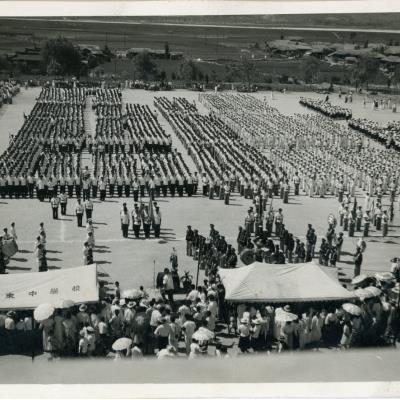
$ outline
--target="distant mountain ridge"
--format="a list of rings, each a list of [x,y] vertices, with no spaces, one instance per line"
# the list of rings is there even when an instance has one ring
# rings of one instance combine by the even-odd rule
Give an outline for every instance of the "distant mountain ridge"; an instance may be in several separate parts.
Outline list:
[[[240,25],[279,26],[284,27],[286,26],[297,27],[351,28],[372,29],[399,29],[400,25],[400,13],[370,13],[368,14],[359,13],[355,14],[311,14],[289,15],[250,15],[218,16],[170,16],[160,17],[156,16],[152,17],[130,17],[126,16],[120,17],[89,17],[81,18],[77,17],[72,19],[78,20],[83,19],[101,21],[106,19],[110,21],[149,23],[185,23],[197,24]]]

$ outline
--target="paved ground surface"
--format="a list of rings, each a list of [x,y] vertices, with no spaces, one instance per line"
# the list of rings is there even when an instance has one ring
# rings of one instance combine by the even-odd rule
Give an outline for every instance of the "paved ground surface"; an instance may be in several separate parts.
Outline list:
[[[225,359],[219,359],[204,357],[195,360],[177,359],[159,361],[155,359],[147,358],[139,363],[130,361],[116,363],[110,360],[68,360],[48,362],[45,356],[37,357],[33,363],[24,356],[8,356],[1,359],[8,362],[0,377],[0,382],[10,384],[91,384],[128,383],[132,384],[161,383],[253,383],[314,382],[323,383],[321,394],[311,393],[312,387],[302,387],[300,392],[288,392],[290,397],[305,397],[305,390],[310,390],[310,397],[330,397],[337,394],[340,389],[338,382],[364,382],[351,392],[350,398],[376,396],[381,397],[398,396],[399,390],[398,384],[381,385],[373,389],[366,390],[365,384],[369,382],[398,381],[400,369],[398,361],[398,351],[381,349],[357,350],[337,352],[333,358],[329,353],[313,352],[299,352],[254,356],[243,356]],[[271,391],[261,394],[260,390],[266,390],[253,386],[247,388],[247,393],[239,394],[242,387],[237,386],[228,397],[233,398],[242,397],[271,396]],[[225,388],[220,386],[219,390],[206,395],[206,387],[202,384],[194,396],[218,397]],[[178,397],[188,396],[187,387],[181,386]],[[158,390],[157,385],[152,385],[150,389],[153,398]],[[9,397],[17,397],[14,391],[8,386],[5,393],[10,392]],[[165,386],[159,396],[169,398]],[[133,390],[126,397],[137,396],[137,392]],[[279,388],[280,393],[286,389],[287,384]],[[117,367],[117,373],[111,373],[111,369]],[[117,393],[113,387],[111,397]],[[20,386],[11,386],[17,391]],[[170,398],[178,398],[176,393]],[[60,396],[58,391],[53,397]],[[97,397],[102,398],[105,392]],[[329,382],[335,383],[329,386]],[[106,391],[109,387],[103,387]]]
[[[160,271],[169,264],[169,256],[173,246],[178,250],[180,272],[188,269],[194,276],[196,272],[196,264],[192,259],[185,256],[185,244],[184,237],[187,223],[191,225],[202,233],[208,233],[209,223],[214,223],[217,229],[228,238],[229,243],[236,244],[236,234],[238,226],[242,224],[250,201],[234,195],[230,206],[225,206],[221,201],[204,199],[200,195],[193,198],[163,198],[158,201],[163,215],[162,232],[163,244],[153,240],[134,240],[131,235],[128,239],[123,239],[119,227],[119,212],[124,199],[108,199],[105,203],[96,202],[94,211],[95,235],[98,247],[93,257],[105,273],[104,278],[110,282],[119,280],[123,289],[143,285],[147,287],[153,287],[154,263],[156,271]],[[70,268],[82,264],[82,246],[86,234],[84,228],[78,228],[73,212],[76,203],[74,199],[69,202],[67,216],[59,220],[51,220],[50,203],[40,203],[36,200],[10,200],[0,200],[0,216],[1,226],[9,226],[13,220],[16,224],[19,244],[22,251],[13,258],[9,267],[10,273],[32,272],[37,270],[33,249],[34,242],[40,222],[44,222],[48,236],[49,262],[50,269]],[[330,212],[337,214],[338,210],[337,200],[332,198],[312,199],[303,195],[289,200],[290,204],[283,206],[286,224],[294,234],[301,237],[305,235],[307,223],[311,223],[316,227],[319,238],[326,233],[327,217]],[[365,272],[383,271],[388,269],[392,257],[399,255],[398,246],[400,242],[400,220],[397,214],[393,224],[389,230],[389,236],[384,239],[379,237],[373,232],[368,241],[363,268]],[[22,112],[29,112],[40,89],[36,89],[22,90],[12,105],[7,105],[0,109],[0,151],[4,150],[8,142],[8,133],[17,132],[23,121]],[[138,102],[152,105],[155,94],[172,97],[184,96],[190,100],[197,100],[198,93],[189,91],[180,91],[152,93],[140,90],[124,90],[124,102]],[[292,93],[274,93],[274,99],[269,101],[284,113],[311,112],[298,104],[298,97],[304,95],[316,97],[316,94]],[[374,120],[400,119],[400,114],[394,114],[387,110],[373,111],[362,107],[362,96],[356,96],[354,102],[350,105],[355,116],[367,116]],[[344,255],[339,266],[341,278],[349,278],[353,274],[352,256],[357,238],[345,238]],[[172,131],[166,120],[159,116],[161,123],[166,131],[173,134],[173,143],[182,153],[190,168],[194,169],[193,163]],[[256,96],[271,98],[270,93],[257,93]],[[281,200],[274,200],[274,207],[282,206]],[[332,95],[333,101],[338,103],[337,95]],[[131,198],[127,204],[132,208],[133,202]],[[200,112],[207,112],[203,107],[199,105]]]

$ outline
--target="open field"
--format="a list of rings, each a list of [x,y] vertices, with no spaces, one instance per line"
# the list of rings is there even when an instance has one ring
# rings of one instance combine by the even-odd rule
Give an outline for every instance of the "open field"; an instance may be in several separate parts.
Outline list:
[[[197,26],[193,24],[181,25],[165,25],[157,23],[148,23],[143,19],[139,22],[131,22],[124,20],[120,20],[116,23],[109,23],[98,20],[94,21],[67,20],[13,19],[0,19],[0,51],[12,51],[62,35],[76,43],[94,44],[102,46],[106,44],[113,50],[124,49],[131,47],[148,47],[158,49],[163,49],[165,42],[169,42],[170,50],[183,52],[188,58],[238,59],[242,49],[246,49],[257,42],[261,45],[266,41],[278,39],[282,36],[302,36],[305,41],[315,41],[317,37],[319,42],[338,42],[349,41],[349,32],[335,31],[334,27],[330,30],[311,31],[298,29],[292,26],[291,29],[280,28],[276,29],[267,29],[261,26],[244,27],[226,26]],[[367,38],[370,43],[386,43],[391,40],[400,41],[400,34],[384,32],[357,32],[356,42],[364,43]]]
[[[123,289],[143,285],[147,287],[153,287],[153,266],[155,261],[156,271],[160,271],[169,264],[169,256],[173,246],[178,250],[180,273],[188,269],[194,276],[196,272],[196,263],[185,255],[185,237],[186,225],[190,224],[202,234],[207,234],[211,222],[226,237],[228,242],[236,246],[236,235],[238,226],[243,224],[246,212],[251,202],[236,195],[232,198],[231,205],[225,206],[222,201],[205,199],[198,195],[193,198],[163,198],[158,200],[163,217],[161,238],[167,243],[159,243],[154,240],[134,240],[131,233],[129,239],[123,239],[120,231],[119,212],[125,199],[112,198],[103,203],[95,202],[94,217],[96,244],[99,246],[94,254],[94,259],[104,273],[104,278],[110,282],[119,280]],[[2,227],[7,226],[14,220],[16,225],[21,252],[12,259],[9,266],[10,273],[22,273],[37,270],[33,247],[40,222],[44,222],[48,238],[49,262],[50,269],[56,269],[74,267],[82,264],[82,246],[86,234],[84,228],[78,228],[74,217],[75,198],[69,201],[67,215],[58,220],[51,219],[50,203],[41,203],[36,200],[13,200],[5,199],[0,201],[0,219]],[[290,199],[290,204],[284,206],[280,199],[274,200],[273,208],[283,207],[286,222],[289,230],[299,237],[304,237],[307,223],[312,223],[316,230],[319,238],[325,234],[327,226],[327,217],[330,212],[337,214],[338,210],[337,200],[333,198],[317,199],[303,195]],[[398,255],[400,240],[400,217],[396,214],[393,226],[389,228],[389,236],[384,239],[376,236],[374,232],[367,242],[367,249],[363,266],[364,272],[384,271],[389,268],[391,258]],[[22,90],[12,105],[4,106],[0,112],[0,152],[4,151],[8,141],[8,134],[12,132],[16,133],[22,122],[22,111],[28,112],[40,88]],[[191,101],[197,100],[198,93],[187,91],[178,91],[153,93],[141,90],[123,90],[123,102],[135,102],[152,105],[154,96],[178,97],[182,96]],[[275,107],[288,114],[310,111],[297,103],[300,95],[319,96],[315,94],[293,93],[282,94],[274,93],[274,100],[269,100]],[[386,121],[390,119],[400,119],[400,114],[393,114],[387,110],[373,112],[362,107],[362,96],[357,96],[351,105],[355,116],[367,116],[378,121]],[[351,277],[353,273],[352,255],[358,238],[345,238],[342,261],[338,264],[341,278]],[[173,135],[173,144],[183,155],[190,169],[194,170],[194,165],[167,122],[160,116],[161,123],[165,130]],[[255,96],[270,98],[270,93],[256,93]],[[133,202],[131,198],[127,201],[129,209],[133,207]],[[202,105],[198,105],[201,113],[207,112]],[[384,198],[384,204],[387,205],[389,199]],[[333,98],[333,102],[338,102],[338,98]]]

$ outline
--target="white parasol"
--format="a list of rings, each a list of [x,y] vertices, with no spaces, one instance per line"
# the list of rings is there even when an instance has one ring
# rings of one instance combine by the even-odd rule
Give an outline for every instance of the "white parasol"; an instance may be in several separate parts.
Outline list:
[[[143,297],[143,292],[137,289],[128,289],[123,291],[122,290],[121,297],[124,298],[133,299],[137,299]]]
[[[366,274],[361,274],[352,279],[351,284],[354,285],[358,285],[360,284],[369,278]]]
[[[354,304],[350,303],[346,303],[342,305],[343,310],[344,310],[350,314],[357,316],[361,315],[361,308]]]
[[[121,351],[127,349],[131,346],[132,342],[132,339],[123,337],[125,338],[120,338],[115,341],[112,346],[112,349],[116,351]]]
[[[363,289],[369,293],[370,293],[370,297],[376,297],[380,296],[382,292],[381,289],[378,288],[373,286],[370,286]]]
[[[204,327],[200,327],[193,335],[192,338],[193,338],[199,341],[205,341],[212,340],[214,337],[214,333],[208,329]]]
[[[34,319],[39,322],[43,321],[47,319],[51,316],[52,316],[55,310],[53,306],[48,303],[44,303],[40,305],[34,310]]]
[[[294,321],[298,319],[298,316],[295,314],[289,312],[283,311],[279,311],[281,312],[277,312],[275,316],[275,321],[280,322],[290,322]]]
[[[55,308],[60,309],[67,309],[73,307],[75,303],[71,300],[67,299],[60,299],[53,303],[53,304]]]

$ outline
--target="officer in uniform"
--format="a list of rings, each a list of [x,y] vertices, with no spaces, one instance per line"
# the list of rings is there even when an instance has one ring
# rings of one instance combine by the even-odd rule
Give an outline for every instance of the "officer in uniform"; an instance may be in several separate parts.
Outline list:
[[[380,206],[379,205],[375,211],[376,223],[376,228],[378,231],[381,230],[382,222],[382,210]]]
[[[123,184],[124,184],[123,179],[121,175],[118,175],[117,180],[117,191],[119,199],[121,196],[122,198]]]
[[[225,205],[229,205],[230,193],[230,186],[227,181],[224,186],[224,203]]]
[[[143,176],[143,175],[139,177],[139,181],[140,193],[141,198],[143,198],[145,194],[145,180]]]
[[[78,227],[82,227],[82,222],[84,210],[84,206],[81,203],[81,199],[79,198],[77,199],[78,203],[76,206],[75,210],[77,218],[77,223]]]
[[[139,183],[136,177],[137,176],[135,176],[132,182],[132,187],[134,202],[137,202],[139,197]]]
[[[70,173],[66,181],[68,190],[68,197],[70,198],[74,197],[73,196],[74,180],[71,175]]]
[[[124,182],[124,193],[126,198],[128,198],[130,197],[131,185],[131,180],[129,176],[127,175],[125,175]]]
[[[80,176],[76,175],[74,180],[75,186],[76,197],[79,198],[81,197],[81,193],[82,181]]]
[[[286,204],[288,203],[289,195],[290,191],[290,187],[289,182],[290,181],[286,180],[285,185],[283,187],[284,192],[283,197],[283,203]]]
[[[99,185],[100,191],[100,201],[105,201],[106,197],[106,189],[107,185],[106,180],[103,176],[102,178],[101,176]]]
[[[364,221],[364,228],[363,235],[364,237],[368,237],[369,233],[370,219],[369,211],[367,210],[364,215],[363,217]]]
[[[388,230],[388,222],[389,218],[387,214],[387,210],[385,210],[383,211],[382,220],[382,234],[384,237],[387,236]]]
[[[146,240],[150,238],[150,234],[151,220],[149,215],[148,206],[146,205],[144,210],[143,211],[142,215],[143,223],[143,228]]]
[[[356,211],[356,231],[359,232],[361,231],[362,218],[363,216],[362,208],[363,207],[359,206]],[[339,259],[338,261],[340,261]]]
[[[61,215],[66,215],[66,210],[68,197],[64,190],[63,192],[62,190],[59,196],[61,208]]]
[[[158,206],[156,206],[155,209],[153,224],[153,226],[155,238],[159,238],[160,236],[160,230],[162,218],[162,216]]]
[[[191,197],[193,194],[193,178],[191,173],[189,173],[189,175],[187,179],[187,191],[188,197]]]
[[[349,237],[354,237],[355,225],[355,221],[351,213],[350,212],[349,223]]]
[[[88,198],[90,197],[90,178],[84,176],[82,184],[83,200],[84,201]]]
[[[187,245],[186,248],[186,252],[187,256],[192,256],[192,247],[194,236],[194,231],[192,230],[190,225],[187,226],[186,237],[186,241]]]
[[[300,179],[298,175],[298,172],[296,172],[294,178],[293,177],[294,187],[294,195],[299,195]]]
[[[28,193],[27,185],[26,174],[22,174],[22,176],[20,178],[20,188],[21,196],[24,198],[26,198]]]
[[[348,209],[348,208],[347,204],[344,208],[343,215],[343,229],[344,231],[348,231],[349,219],[351,214]]]
[[[59,198],[53,195],[51,199],[51,204],[53,215],[53,219],[58,219],[58,211],[60,200]]]
[[[0,197],[4,199],[6,195],[6,188],[7,182],[3,173],[0,177]]]
[[[92,218],[93,208],[93,204],[89,197],[88,197],[84,203],[84,205],[86,216],[86,221],[90,220]]]
[[[139,238],[140,234],[141,220],[141,215],[137,205],[136,203],[132,212],[132,218],[133,228],[134,234],[136,238]]]
[[[169,184],[168,177],[165,175],[163,175],[161,181],[161,190],[164,198],[165,196],[166,198],[168,189]]]
[[[192,183],[193,181],[193,190],[192,195],[196,195],[197,194],[198,186],[198,174],[199,173],[195,172],[193,178]]]
[[[96,176],[95,174],[91,180],[92,192],[92,196],[93,198],[97,198],[98,186],[98,180]]]
[[[115,184],[116,180],[114,173],[113,175],[112,173],[109,179],[109,191],[110,197],[114,197]]]

